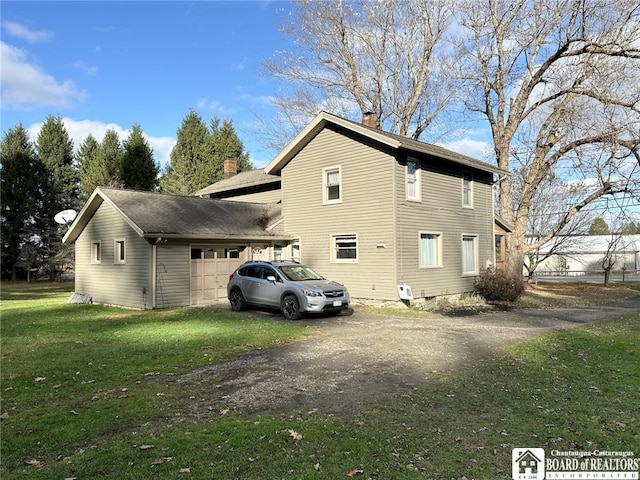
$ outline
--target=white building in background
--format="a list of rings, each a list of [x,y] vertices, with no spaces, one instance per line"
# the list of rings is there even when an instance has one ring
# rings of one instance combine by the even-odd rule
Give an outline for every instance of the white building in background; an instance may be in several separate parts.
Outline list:
[[[560,237],[551,241],[540,249],[540,254],[544,255],[553,249],[554,245],[558,245],[553,253],[540,264],[534,273],[540,275],[583,275],[589,273],[603,273],[603,261],[608,255],[616,261],[613,267],[613,272],[640,273],[640,235],[609,235],[592,235]]]

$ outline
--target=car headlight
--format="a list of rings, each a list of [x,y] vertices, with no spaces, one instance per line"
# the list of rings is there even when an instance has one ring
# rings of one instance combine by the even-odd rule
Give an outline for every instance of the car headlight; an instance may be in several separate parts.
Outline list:
[[[305,295],[311,297],[318,297],[322,296],[322,293],[317,291],[312,290],[303,288],[301,288],[300,291]]]

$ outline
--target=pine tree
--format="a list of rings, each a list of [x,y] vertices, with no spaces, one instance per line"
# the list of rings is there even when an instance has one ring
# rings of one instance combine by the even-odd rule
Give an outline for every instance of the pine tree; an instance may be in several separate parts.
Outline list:
[[[50,184],[51,204],[52,208],[61,210],[78,206],[78,178],[76,169],[74,165],[73,143],[69,136],[62,120],[59,116],[55,117],[49,115],[42,126],[36,141],[36,148],[38,156],[49,172]]]
[[[117,133],[114,129],[108,129],[100,145],[100,153],[101,163],[105,171],[105,185],[116,187],[122,187],[123,183],[120,169],[124,152]]]
[[[61,270],[56,265],[55,258],[62,247],[61,239],[65,231],[54,219],[55,214],[66,209],[79,207],[77,170],[74,165],[73,144],[61,118],[49,115],[45,120],[36,141],[36,151],[48,174],[48,184],[45,193],[45,201],[42,213],[42,217],[45,222],[41,235],[44,248],[46,252],[50,280],[56,279]]]
[[[1,254],[1,263],[2,277],[17,280],[19,268],[28,272],[31,268],[37,266],[38,260],[42,258],[39,232],[43,229],[41,215],[44,206],[43,199],[46,182],[46,169],[37,156],[25,128],[20,124],[5,133],[0,144],[0,190],[2,194],[0,200]]]
[[[208,150],[210,135],[206,125],[198,113],[192,110],[185,116],[181,125],[177,132],[177,142],[171,152],[169,165],[161,180],[161,188],[164,193],[188,195],[211,183],[208,179],[200,177],[205,170],[205,165],[212,160]]]
[[[76,157],[80,182],[80,198],[83,202],[86,201],[95,189],[97,187],[105,184],[105,180],[106,174],[100,152],[100,145],[90,133],[79,148]]]
[[[121,159],[120,168],[120,173],[121,179],[125,188],[150,191],[156,188],[159,170],[158,166],[153,157],[153,152],[148,143],[143,136],[142,130],[140,126],[136,124],[132,128],[131,132],[128,138],[123,142],[124,152]]]
[[[206,170],[200,175],[204,179],[208,179],[201,188],[224,178],[224,160],[231,158],[236,159],[238,172],[251,170],[253,167],[249,159],[249,154],[244,151],[244,145],[237,135],[235,129],[231,120],[225,119],[220,125],[220,120],[215,117],[211,120],[211,127],[210,150],[213,156],[213,160],[208,164]]]
[[[606,235],[610,234],[610,230],[608,225],[606,221],[601,217],[597,217],[592,223],[589,229],[589,235]]]

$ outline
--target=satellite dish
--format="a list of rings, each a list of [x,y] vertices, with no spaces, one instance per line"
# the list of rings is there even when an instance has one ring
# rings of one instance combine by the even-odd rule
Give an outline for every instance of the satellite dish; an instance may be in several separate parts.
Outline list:
[[[76,211],[72,209],[67,209],[57,213],[54,217],[55,222],[62,225],[69,225],[73,222],[77,215]]]

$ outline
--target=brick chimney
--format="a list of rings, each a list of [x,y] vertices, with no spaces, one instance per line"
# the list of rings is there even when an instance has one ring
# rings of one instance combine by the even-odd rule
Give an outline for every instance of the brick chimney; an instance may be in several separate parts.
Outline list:
[[[362,124],[369,127],[379,129],[380,127],[377,116],[374,112],[364,112],[362,116]]]
[[[224,162],[224,179],[227,179],[236,175],[237,173],[237,160],[233,158],[227,158]]]

